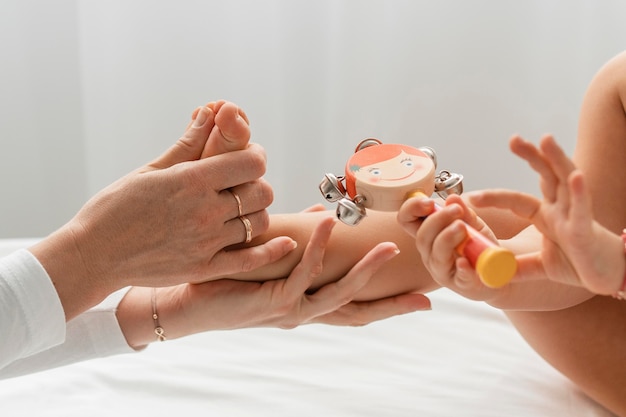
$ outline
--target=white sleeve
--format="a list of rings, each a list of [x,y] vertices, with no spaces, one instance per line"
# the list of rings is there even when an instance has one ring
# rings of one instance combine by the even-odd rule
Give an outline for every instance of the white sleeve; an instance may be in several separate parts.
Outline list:
[[[20,358],[28,356],[62,343],[65,339],[66,329],[64,310],[54,287],[46,272],[39,262],[29,251],[23,249],[0,259],[0,368]]]
[[[78,316],[66,324],[63,309],[57,294],[45,270],[30,252],[23,250],[1,260],[0,265],[0,360],[0,379],[31,373],[88,359],[135,351],[126,342],[116,317],[117,306],[129,288],[115,292],[97,306]],[[16,296],[12,296],[16,291],[5,291],[5,286],[10,289],[17,287],[24,290]],[[41,293],[33,296],[31,286]],[[11,304],[4,304],[5,296]]]

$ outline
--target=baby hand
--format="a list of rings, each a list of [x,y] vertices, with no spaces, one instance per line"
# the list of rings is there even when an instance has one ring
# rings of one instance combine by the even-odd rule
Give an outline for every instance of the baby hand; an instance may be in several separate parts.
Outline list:
[[[468,225],[480,232],[490,240],[496,242],[495,238],[492,232],[486,225],[464,202],[459,196],[453,195],[446,200],[445,206],[435,211],[435,203],[431,198],[415,197],[407,200],[400,209],[398,215],[398,220],[400,224],[410,235],[415,237],[416,247],[422,258],[422,261],[434,280],[441,285],[449,288],[468,298],[476,300],[489,300],[497,294],[499,290],[485,286],[467,258],[460,256],[457,248],[468,239]]]

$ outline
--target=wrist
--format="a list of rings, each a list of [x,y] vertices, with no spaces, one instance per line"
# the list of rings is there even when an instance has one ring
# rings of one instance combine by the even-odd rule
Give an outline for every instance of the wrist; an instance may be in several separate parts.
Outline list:
[[[120,302],[117,309],[116,316],[121,330],[129,346],[137,350],[141,349],[155,340],[152,324],[152,310],[150,302],[150,295],[151,289],[143,287],[132,287]]]
[[[113,292],[121,288],[113,286],[103,276],[94,273],[84,256],[70,226],[66,225],[43,240],[30,247],[29,251],[36,257],[46,271],[56,290],[63,307],[67,321],[96,305]]]
[[[181,298],[185,285],[181,285],[173,287],[158,288],[140,287],[132,287],[121,301],[118,307],[116,315],[120,327],[129,346],[135,349],[141,349],[153,342],[175,339],[192,333],[188,328],[182,307]]]

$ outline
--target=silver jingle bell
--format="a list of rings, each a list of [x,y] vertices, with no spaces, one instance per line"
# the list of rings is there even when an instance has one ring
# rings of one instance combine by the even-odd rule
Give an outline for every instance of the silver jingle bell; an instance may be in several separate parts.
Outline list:
[[[368,138],[363,140],[359,143],[355,149],[355,153],[359,151],[368,147],[382,144],[382,141],[379,140],[375,138]]]
[[[463,191],[463,183],[462,185],[463,176],[459,174],[450,172],[445,170],[442,170],[435,179],[435,191],[439,196],[445,200],[448,196],[452,194],[456,194],[460,195]]]
[[[435,150],[433,148],[427,146],[421,147],[417,149],[425,153],[433,162],[435,168],[437,168],[437,158]]]
[[[363,205],[360,203],[361,199],[357,196],[354,201],[347,198],[343,198],[339,200],[336,212],[337,218],[345,224],[351,226],[356,226],[366,215],[366,211]]]
[[[341,181],[344,178],[342,177],[337,178],[335,175],[327,173],[322,181],[319,186],[320,192],[328,202],[333,202],[337,201],[345,196],[346,191]]]

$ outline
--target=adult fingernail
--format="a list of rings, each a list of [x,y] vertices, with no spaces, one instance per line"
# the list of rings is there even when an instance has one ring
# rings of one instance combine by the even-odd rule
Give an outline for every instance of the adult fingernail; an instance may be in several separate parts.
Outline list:
[[[430,299],[426,299],[428,300],[425,300],[424,304],[422,304],[419,310],[420,311],[431,311],[432,309],[432,305]]]
[[[203,126],[207,119],[207,111],[205,107],[200,107],[197,114],[193,124],[194,127],[199,127]]]

